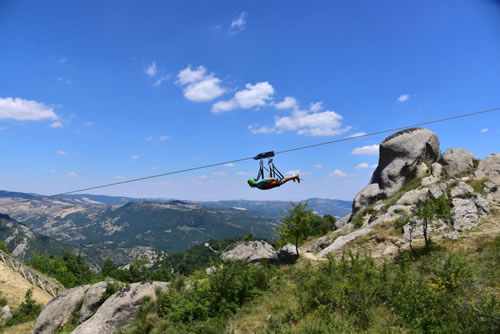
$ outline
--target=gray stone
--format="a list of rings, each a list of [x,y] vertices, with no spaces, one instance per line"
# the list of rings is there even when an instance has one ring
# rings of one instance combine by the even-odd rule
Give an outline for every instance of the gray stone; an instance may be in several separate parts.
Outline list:
[[[83,300],[86,292],[90,285],[83,285],[68,290],[49,301],[49,302],[42,311],[37,320],[34,328],[31,334],[36,334],[40,333],[49,334],[55,333],[69,322],[73,313]]]
[[[442,173],[442,170],[443,168],[441,164],[437,162],[436,162],[432,164],[431,167],[432,170],[431,175],[436,178],[440,178]]]
[[[427,194],[430,190],[428,188],[424,188],[422,189],[412,190],[405,193],[403,195],[396,203],[396,205],[411,205],[416,204],[423,201],[427,198]]]
[[[420,179],[426,177],[429,171],[429,169],[425,163],[422,162],[418,164],[416,169],[415,176]]]
[[[489,204],[487,200],[483,197],[481,196],[477,196],[477,198],[474,198],[474,203],[475,203],[478,210],[479,215],[482,217],[487,217],[489,213]]]
[[[458,235],[457,231],[453,231],[448,233],[447,233],[443,235],[443,237],[449,239],[456,240],[458,239]]]
[[[382,204],[378,204],[373,207],[374,210],[376,211],[380,211],[385,207],[385,203],[380,203]]]
[[[129,324],[135,317],[144,297],[156,298],[156,289],[167,289],[169,283],[161,282],[156,282],[146,282],[134,283],[109,297],[91,318],[78,326],[71,334],[113,333],[119,329]]]
[[[431,176],[424,177],[421,181],[421,183],[423,186],[427,186],[437,182],[441,179],[437,177],[435,177],[431,175]]]
[[[337,229],[341,229],[342,228],[349,223],[350,220],[352,215],[350,214],[347,215],[336,221],[335,225]]]
[[[281,249],[278,253],[278,256],[280,260],[288,260],[292,258],[296,258],[300,253],[298,249],[296,246],[290,243],[289,243],[284,246]]]
[[[94,313],[94,312],[102,301],[101,299],[108,286],[108,282],[100,282],[93,285],[88,289],[86,293],[84,302],[80,310],[79,323],[83,322],[90,318]]]
[[[387,211],[388,214],[397,214],[402,213],[407,215],[411,214],[412,210],[411,211],[411,206],[401,205],[394,205],[390,207],[389,207]],[[399,212],[396,212],[397,211]]]
[[[479,164],[474,176],[478,179],[488,178],[490,182],[491,182],[498,186],[500,185],[500,154],[490,154],[483,160]]]
[[[379,187],[378,183],[371,183],[364,188],[354,197],[352,210],[354,214],[362,208],[376,201],[385,197],[384,193]]]
[[[462,231],[471,229],[474,226],[478,224],[479,220],[478,211],[476,206],[473,200],[471,199],[454,198],[452,201],[453,207],[451,211],[452,218],[455,230]]]
[[[459,174],[467,171],[473,167],[473,154],[465,150],[461,149],[449,149],[445,151],[442,157],[444,168],[449,176],[455,176]]]
[[[1,309],[0,314],[0,318],[3,320],[7,320],[11,318],[12,318],[12,313],[10,311],[10,307],[7,305],[6,305]]]
[[[318,257],[323,257],[329,253],[335,250],[342,248],[344,245],[358,237],[366,235],[372,231],[374,230],[370,228],[363,228],[346,235],[338,237],[332,244],[318,253]]]
[[[264,241],[244,241],[229,246],[222,252],[221,258],[223,262],[236,261],[242,261],[251,263],[256,262],[267,260],[273,261],[278,259],[277,252],[271,245]]]
[[[386,138],[380,145],[380,152],[379,163],[373,174],[368,186],[367,186],[357,194],[353,202],[353,213],[355,213],[365,206],[385,197],[389,197],[394,193],[400,190],[404,184],[408,182],[417,172],[417,166],[421,163],[431,163],[435,162],[439,149],[439,141],[437,135],[430,130],[419,128],[413,128],[398,132]]]
[[[318,250],[319,249],[323,249],[330,245],[331,244],[333,240],[327,237],[328,236],[325,236],[318,238],[314,243],[307,248],[306,252],[314,252]]]
[[[439,198],[443,195],[445,195],[446,198],[447,196],[447,185],[443,183],[439,183],[441,184],[433,184],[429,186],[429,194],[431,198],[435,200]]]
[[[474,191],[472,187],[465,183],[461,181],[456,185],[456,186],[451,189],[450,194],[451,198],[466,198],[471,197],[474,195]]]

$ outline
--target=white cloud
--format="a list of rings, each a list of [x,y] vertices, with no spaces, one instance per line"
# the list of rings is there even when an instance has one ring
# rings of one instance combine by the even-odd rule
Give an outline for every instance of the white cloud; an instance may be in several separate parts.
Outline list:
[[[311,103],[309,107],[309,110],[312,112],[317,112],[321,110],[322,108],[323,110],[323,105],[322,107],[323,102],[320,101],[320,102]]]
[[[69,177],[74,177],[78,176],[76,172],[72,171],[71,171],[66,175]]]
[[[406,102],[410,97],[410,95],[408,94],[403,94],[401,95],[397,98],[397,101],[400,103]]]
[[[369,166],[371,167],[369,168],[373,168],[374,169],[378,167],[378,164],[374,164]]]
[[[223,165],[226,167],[233,167],[236,165],[233,163],[227,163]]]
[[[57,79],[56,77],[57,81],[62,82],[66,84],[72,84],[72,80],[61,77],[57,77]]]
[[[321,164],[317,164],[313,165],[314,167],[320,169],[318,168],[323,168],[323,165]]]
[[[224,176],[227,174],[224,172],[213,172],[213,175],[216,176]]]
[[[192,70],[190,65],[177,74],[178,79],[177,83],[184,86],[183,90],[185,98],[191,101],[198,102],[204,102],[212,100],[222,95],[226,91],[219,84],[223,81],[211,74],[207,74],[206,68],[203,66],[199,66],[197,70]]]
[[[249,176],[253,175],[253,174],[249,172],[240,171],[236,173],[236,175],[241,176]]]
[[[144,71],[149,77],[153,77],[156,76],[157,72],[157,68],[156,63],[154,60],[150,65],[145,68]]]
[[[274,89],[272,85],[267,82],[259,82],[254,85],[248,83],[245,85],[245,89],[239,91],[235,93],[234,97],[230,100],[224,101],[220,101],[213,105],[212,112],[217,113],[221,112],[228,111],[238,108],[245,109],[252,109],[250,108],[265,106],[269,100],[271,100],[274,93]]]
[[[312,173],[302,171],[298,169],[296,170],[294,170],[286,172],[285,175],[291,176],[295,175],[299,175],[303,176],[304,175],[308,175]]]
[[[283,101],[275,104],[274,105],[276,109],[293,109],[297,108],[297,100],[293,97],[285,97]]]
[[[56,173],[56,169],[49,169],[49,172],[52,173]]]
[[[344,177],[348,176],[348,174],[340,170],[337,169],[328,174],[329,176],[334,177]]]
[[[130,157],[130,159],[135,160],[139,159],[139,156],[138,155],[134,155]]]
[[[93,124],[93,122],[89,121],[84,124],[86,126],[92,126]]]
[[[67,152],[62,150],[60,150],[56,152],[56,154],[61,155],[67,155]]]
[[[335,112],[327,110],[323,112],[309,113],[307,111],[295,110],[291,116],[287,116],[275,119],[275,128],[277,132],[292,131],[297,131],[297,134],[301,135],[318,136],[333,136],[342,134],[350,130],[351,127],[342,128],[341,120],[344,118]]]
[[[147,137],[146,138],[147,141],[152,141],[153,139],[153,137],[151,136],[149,136]]]
[[[248,16],[246,11],[243,11],[238,17],[233,20],[232,19],[231,25],[229,31],[230,34],[237,34],[241,32],[245,29],[246,21],[247,16]]]
[[[59,121],[57,121],[55,122],[51,124],[50,123],[50,127],[55,128],[62,128],[63,126],[63,124]]]
[[[364,136],[366,135],[366,132],[359,132],[352,134],[347,137],[348,138],[354,138]]]
[[[355,166],[356,169],[363,169],[370,168],[370,165],[369,167],[368,163],[363,162]]]
[[[275,129],[267,127],[268,126],[258,126],[260,125],[256,123],[252,125],[247,126],[249,127],[247,128],[254,134],[266,134],[270,133],[275,132]]]
[[[154,81],[153,84],[154,87],[157,87],[161,85],[163,81],[167,80],[171,77],[168,75],[164,75],[162,76],[161,76]]]
[[[14,98],[9,97],[5,98],[0,98],[0,119],[8,119],[20,121],[38,121],[47,119],[56,121],[60,118],[54,113],[53,108],[42,103],[34,101],[21,99],[22,98]]]
[[[488,128],[484,128],[479,132],[484,133],[488,132]]]
[[[360,147],[356,147],[352,152],[352,154],[357,155],[377,155],[379,152],[379,145],[373,144],[375,145],[371,145]]]
[[[159,139],[160,142],[166,141],[170,139],[170,137],[168,136],[161,136]]]

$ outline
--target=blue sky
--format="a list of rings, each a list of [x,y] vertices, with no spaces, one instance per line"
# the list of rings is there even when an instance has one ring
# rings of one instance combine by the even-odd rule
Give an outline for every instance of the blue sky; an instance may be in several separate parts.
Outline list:
[[[500,2],[491,0],[465,1],[176,1],[0,1],[0,148],[1,152],[0,189],[48,194],[250,156],[263,151],[280,150],[345,137],[356,133],[369,132],[500,106]],[[313,197],[350,199],[367,183],[378,159],[377,146],[386,136],[380,135],[277,156],[275,165],[284,172],[300,171],[305,181],[265,192],[247,187],[245,179],[256,174],[258,165],[254,161],[98,190],[98,194],[191,199],[195,200],[244,199],[298,200]],[[429,126],[440,138],[442,150],[454,147],[465,148],[481,158],[500,149],[500,111],[481,116]]]

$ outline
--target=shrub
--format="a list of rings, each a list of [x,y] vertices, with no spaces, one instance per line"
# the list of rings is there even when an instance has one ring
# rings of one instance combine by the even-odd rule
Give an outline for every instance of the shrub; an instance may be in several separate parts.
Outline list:
[[[20,305],[13,313],[11,318],[6,322],[5,326],[10,326],[34,320],[38,317],[42,309],[42,305],[38,304],[32,297],[32,289],[28,289],[25,295],[24,301]]]
[[[3,251],[3,252],[8,254],[9,253],[8,248],[8,246],[6,242],[4,241],[0,241],[0,250]]]

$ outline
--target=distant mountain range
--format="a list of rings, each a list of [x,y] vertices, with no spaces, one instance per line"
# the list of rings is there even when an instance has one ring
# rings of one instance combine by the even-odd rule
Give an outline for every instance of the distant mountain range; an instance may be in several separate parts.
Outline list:
[[[262,238],[272,239],[277,226],[281,223],[280,213],[287,213],[287,209],[291,207],[291,203],[283,201],[257,201],[239,200],[204,202],[160,199],[141,199],[96,195],[67,195],[54,198],[36,198],[40,195],[4,191],[0,191],[0,212],[7,214],[39,234],[50,237],[51,242],[59,241],[65,243],[52,247],[56,250],[75,249],[75,247],[96,249],[96,257],[100,258],[114,249],[121,250],[113,258],[127,259],[130,249],[152,247],[168,252],[182,251],[211,239],[218,240],[242,236],[251,233]],[[340,217],[350,213],[351,203],[346,201],[312,198],[308,206],[320,215],[329,214]],[[32,201],[12,204],[10,203],[27,199]]]

